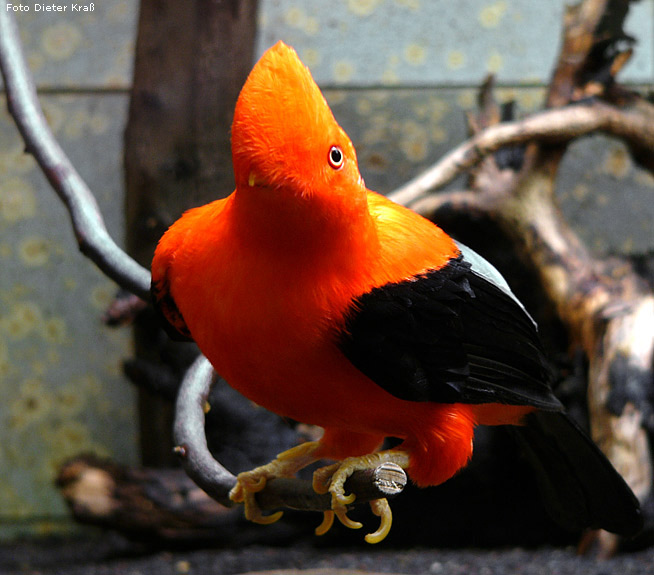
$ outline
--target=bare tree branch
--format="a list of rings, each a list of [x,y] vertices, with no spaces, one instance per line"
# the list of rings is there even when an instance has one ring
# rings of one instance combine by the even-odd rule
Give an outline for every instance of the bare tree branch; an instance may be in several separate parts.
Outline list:
[[[478,117],[473,119],[473,127],[484,129],[443,158],[439,163],[392,195],[395,200],[407,202],[429,217],[439,210],[467,212],[471,208],[496,222],[526,262],[531,263],[552,306],[567,329],[571,348],[583,350],[588,366],[587,404],[592,436],[642,502],[652,497],[653,462],[648,433],[651,433],[654,408],[651,391],[654,378],[654,294],[626,258],[596,258],[565,220],[556,202],[556,174],[569,140],[600,130],[625,142],[638,164],[654,173],[654,105],[615,82],[615,76],[632,53],[615,45],[626,37],[622,29],[629,3],[622,0],[586,0],[566,10],[561,53],[550,86],[546,106],[558,106],[517,122],[500,124],[496,105],[484,86]],[[429,190],[442,186],[458,174],[478,164],[468,190],[427,195]],[[498,155],[488,155],[508,146],[523,145],[523,159],[518,167],[503,166]],[[618,547],[618,536],[597,532],[592,536],[600,542],[601,553],[610,554]]]
[[[230,505],[229,492],[236,482],[236,478],[216,461],[209,452],[204,428],[205,416],[205,409],[215,377],[215,373],[211,365],[204,356],[199,356],[186,373],[178,392],[175,412],[174,435],[177,446],[176,450],[187,473],[205,492],[224,505]]]
[[[108,233],[95,198],[59,145],[48,126],[38,101],[35,88],[27,67],[19,40],[19,34],[12,12],[7,10],[7,0],[0,0],[0,66],[4,80],[9,112],[13,117],[26,145],[26,151],[33,155],[53,188],[67,207],[80,250],[88,257],[109,277],[126,289],[144,299],[149,299],[150,272],[138,264],[116,245]]]
[[[427,194],[443,186],[459,175],[477,165],[483,158],[505,146],[524,144],[532,142],[565,144],[570,141],[597,131],[601,131],[622,138],[631,144],[654,150],[654,133],[651,122],[646,121],[645,112],[638,109],[620,109],[601,101],[597,100],[589,103],[572,105],[565,108],[546,110],[528,117],[523,120],[492,125],[463,143],[443,157],[440,161],[401,187],[389,194],[389,198],[403,205],[410,205]]]

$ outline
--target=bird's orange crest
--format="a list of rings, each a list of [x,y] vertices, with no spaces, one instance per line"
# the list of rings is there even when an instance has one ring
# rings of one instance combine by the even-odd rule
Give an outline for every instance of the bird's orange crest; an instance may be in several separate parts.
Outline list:
[[[256,187],[290,191],[296,196],[314,196],[326,193],[338,195],[338,189],[360,190],[363,196],[364,187],[358,168],[355,150],[349,138],[338,124],[310,72],[302,63],[294,50],[283,43],[279,42],[265,53],[250,73],[237,102],[232,129],[232,148],[234,168],[238,191]]]

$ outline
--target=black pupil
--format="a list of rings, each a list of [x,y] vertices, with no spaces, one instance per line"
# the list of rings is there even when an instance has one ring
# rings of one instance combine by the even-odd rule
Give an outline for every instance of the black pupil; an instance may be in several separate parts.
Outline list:
[[[340,149],[336,147],[333,147],[330,152],[330,156],[332,163],[337,165],[341,163],[342,159],[342,153]]]

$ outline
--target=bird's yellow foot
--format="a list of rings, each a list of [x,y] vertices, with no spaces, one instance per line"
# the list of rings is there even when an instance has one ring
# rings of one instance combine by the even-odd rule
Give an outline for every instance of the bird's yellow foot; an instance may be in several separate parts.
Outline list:
[[[354,494],[345,495],[344,485],[346,481],[355,471],[375,469],[381,464],[390,462],[395,463],[405,470],[409,465],[409,454],[400,450],[387,450],[363,456],[348,458],[342,461],[316,470],[313,476],[313,489],[319,493],[330,492],[332,510],[325,512],[323,521],[316,531],[316,535],[322,535],[330,529],[335,515],[343,525],[349,528],[358,529],[362,527],[361,523],[352,520],[347,516],[348,506],[354,502],[355,498]],[[365,540],[369,543],[379,543],[389,534],[392,523],[392,512],[386,499],[378,499],[369,502],[373,513],[381,518],[380,526],[377,531],[366,535]]]
[[[232,501],[244,504],[245,517],[252,522],[263,524],[271,524],[282,518],[283,512],[279,511],[270,515],[263,515],[261,510],[256,501],[256,493],[264,489],[268,480],[278,477],[293,477],[299,470],[316,461],[314,453],[318,447],[318,442],[306,442],[279,454],[276,459],[267,464],[246,472],[240,473],[237,477],[237,482],[230,492],[229,496]]]

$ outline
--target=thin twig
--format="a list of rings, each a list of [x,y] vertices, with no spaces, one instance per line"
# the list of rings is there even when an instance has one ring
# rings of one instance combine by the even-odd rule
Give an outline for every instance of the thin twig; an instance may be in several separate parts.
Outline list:
[[[649,148],[654,148],[654,132],[639,113],[616,108],[600,101],[593,101],[586,104],[572,105],[566,108],[547,110],[528,117],[520,121],[509,122],[493,125],[463,143],[450,152],[434,165],[404,185],[389,194],[389,198],[400,204],[409,205],[433,191],[447,184],[457,176],[475,166],[486,156],[505,146],[523,144],[530,142],[564,143],[596,131],[603,131]]]
[[[108,233],[95,198],[59,145],[48,126],[38,101],[37,94],[26,64],[20,43],[18,30],[12,12],[7,10],[7,0],[0,0],[0,66],[4,80],[8,108],[24,140],[27,152],[32,154],[53,188],[67,207],[80,250],[88,257],[108,276],[124,288],[144,299],[149,298],[150,273],[131,258],[117,246]]]
[[[487,215],[487,209],[486,197],[472,190],[448,190],[440,193],[427,194],[420,197],[411,203],[411,209],[428,218],[432,218],[436,212],[440,212],[449,208],[456,212],[464,213],[471,216]]]

